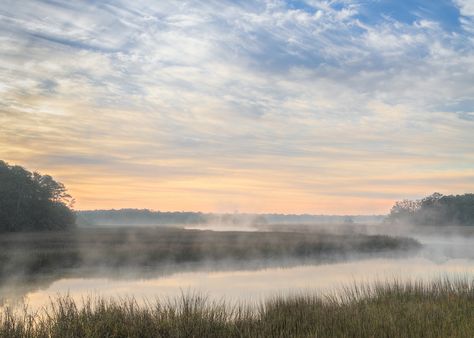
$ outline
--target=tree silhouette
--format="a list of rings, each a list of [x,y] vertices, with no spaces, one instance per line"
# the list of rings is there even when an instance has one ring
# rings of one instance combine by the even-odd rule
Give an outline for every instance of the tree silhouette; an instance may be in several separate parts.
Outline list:
[[[388,217],[388,221],[392,223],[405,223],[429,225],[474,225],[474,194],[454,195],[443,195],[439,193],[435,193],[420,200],[413,201],[405,200],[396,202],[392,208]]]
[[[74,201],[62,183],[55,181],[50,175],[42,175],[36,172],[32,173],[20,166],[12,165],[0,160],[0,231],[21,231],[54,230],[64,229],[72,227],[75,223],[75,215],[71,208]]]

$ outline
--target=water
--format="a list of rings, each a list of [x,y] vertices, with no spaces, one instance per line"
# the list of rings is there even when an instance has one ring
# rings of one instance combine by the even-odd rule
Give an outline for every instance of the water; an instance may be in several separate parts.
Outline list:
[[[211,299],[237,302],[254,303],[275,295],[289,295],[308,292],[325,293],[335,292],[350,284],[371,283],[380,281],[431,280],[443,277],[474,277],[474,247],[472,238],[454,237],[427,237],[420,238],[426,247],[414,257],[394,259],[376,258],[320,265],[296,265],[288,267],[275,267],[253,270],[242,268],[234,270],[214,271],[209,267],[201,271],[179,272],[163,275],[148,276],[130,275],[119,278],[61,278],[33,287],[22,289],[21,283],[0,289],[4,296],[10,293],[11,297],[6,297],[8,305],[23,299],[33,309],[38,309],[47,305],[59,295],[68,295],[80,302],[84,297],[93,296],[122,298],[133,297],[139,302],[167,298],[172,298],[189,293],[197,293],[206,295]]]
[[[194,292],[202,293],[216,299],[224,299],[232,301],[239,301],[252,302],[276,295],[294,294],[300,292],[333,292],[345,285],[352,283],[368,283],[377,281],[421,279],[428,280],[448,275],[454,276],[467,275],[474,275],[474,260],[456,259],[439,264],[424,258],[419,258],[395,260],[379,259],[315,266],[300,266],[289,268],[274,268],[252,271],[198,272],[178,273],[162,277],[143,279],[127,279],[89,278],[85,279],[79,278],[61,279],[52,283],[48,288],[27,293],[26,298],[29,304],[35,307],[44,305],[59,294],[68,294],[77,300],[81,300],[86,295],[100,295],[106,297],[128,297],[132,296],[140,300],[172,297],[177,297],[183,293]]]

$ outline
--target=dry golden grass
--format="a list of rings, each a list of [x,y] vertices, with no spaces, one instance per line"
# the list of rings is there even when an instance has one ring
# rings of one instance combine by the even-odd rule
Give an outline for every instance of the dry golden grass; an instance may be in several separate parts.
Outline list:
[[[275,297],[256,307],[241,305],[232,307],[223,302],[214,303],[198,295],[183,296],[178,300],[139,306],[133,299],[116,301],[99,299],[87,301],[79,305],[69,298],[58,298],[47,312],[30,315],[26,310],[14,313],[5,309],[0,315],[0,337],[7,337],[289,337],[474,337],[474,281],[465,279],[450,280],[445,279],[429,283],[417,282],[402,283],[395,281],[382,284],[349,287],[337,296],[324,296],[306,295],[290,297]]]

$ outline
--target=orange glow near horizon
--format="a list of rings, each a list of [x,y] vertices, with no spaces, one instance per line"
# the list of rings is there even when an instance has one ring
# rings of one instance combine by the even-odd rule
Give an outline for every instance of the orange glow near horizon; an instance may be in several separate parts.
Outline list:
[[[362,177],[357,178],[355,170],[349,177],[331,176],[316,178],[307,173],[299,172],[301,185],[292,178],[295,173],[269,169],[241,170],[230,171],[228,176],[152,177],[118,175],[103,169],[91,172],[87,167],[38,168],[25,161],[16,164],[24,165],[29,170],[50,174],[67,186],[69,193],[76,199],[75,210],[112,209],[131,208],[167,211],[234,212],[251,213],[314,214],[352,215],[387,214],[395,201],[404,198],[419,198],[435,192],[429,188],[435,181],[442,182],[459,181],[458,185],[452,182],[447,188],[436,190],[445,193],[465,193],[464,179],[469,180],[471,176],[455,172],[446,173],[442,175],[411,174],[406,176],[392,176],[378,177],[369,171]],[[410,186],[393,184],[393,182],[402,182],[410,180]],[[16,161],[6,161],[15,165]]]
[[[109,7],[97,3],[57,1],[9,1],[0,3],[0,160],[48,174],[64,183],[76,200],[76,209],[140,208],[216,212],[339,214],[386,214],[396,200],[421,198],[433,193],[460,194],[474,191],[474,38],[474,13],[464,0],[428,6],[430,10],[418,11],[418,4],[407,5],[411,14],[393,12],[392,6],[385,7],[389,16],[371,2],[355,5],[350,1],[305,1],[301,2],[265,1],[252,3],[228,2],[182,4],[178,1],[120,1]],[[444,8],[451,18],[442,23]]]

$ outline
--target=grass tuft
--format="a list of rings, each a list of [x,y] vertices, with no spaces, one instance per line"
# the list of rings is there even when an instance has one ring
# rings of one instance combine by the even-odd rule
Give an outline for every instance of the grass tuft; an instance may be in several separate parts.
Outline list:
[[[29,314],[27,307],[15,312],[8,308],[0,311],[0,337],[449,337],[474,337],[474,281],[466,278],[451,279],[445,278],[428,283],[419,281],[407,282],[395,281],[365,285],[356,285],[346,288],[337,295],[322,296],[307,294],[288,297],[275,297],[257,306],[239,305],[232,306],[223,302],[214,302],[198,294],[183,295],[173,300],[140,305],[133,299],[109,300],[98,298],[85,300],[79,305],[69,297],[62,297],[53,301],[50,308],[40,313]]]

